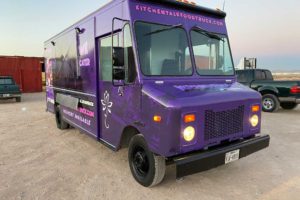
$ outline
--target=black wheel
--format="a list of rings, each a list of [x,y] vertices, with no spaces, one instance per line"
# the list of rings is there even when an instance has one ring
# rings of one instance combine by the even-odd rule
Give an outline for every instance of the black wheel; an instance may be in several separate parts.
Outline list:
[[[57,106],[56,109],[56,120],[57,128],[63,130],[67,129],[69,128],[69,124],[63,120],[61,113],[61,111],[60,106]]]
[[[21,97],[17,97],[16,100],[16,102],[21,102]]]
[[[289,102],[285,102],[280,104],[283,109],[290,110],[294,109],[299,105],[297,103]]]
[[[154,155],[154,153],[150,152],[143,136],[140,134],[134,136],[131,140],[129,145],[128,156],[129,164],[131,172],[136,181],[145,187],[152,187],[160,183],[163,179],[165,175],[166,165],[164,157]]]
[[[264,96],[263,94],[262,101],[262,108],[264,112],[276,112],[279,108],[279,104],[280,104],[278,99],[275,95],[271,94],[265,94]]]

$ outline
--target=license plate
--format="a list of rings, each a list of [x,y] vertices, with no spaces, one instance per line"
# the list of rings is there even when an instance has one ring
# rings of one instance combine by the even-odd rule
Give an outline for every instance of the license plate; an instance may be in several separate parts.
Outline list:
[[[226,164],[239,160],[240,150],[238,150],[240,149],[236,150],[226,153],[225,160],[225,164]]]
[[[3,97],[10,97],[10,94],[3,94]]]

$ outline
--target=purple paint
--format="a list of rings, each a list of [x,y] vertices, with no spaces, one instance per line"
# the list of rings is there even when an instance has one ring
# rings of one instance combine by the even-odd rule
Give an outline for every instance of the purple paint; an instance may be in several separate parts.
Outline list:
[[[199,27],[208,32],[227,35],[227,31],[224,18],[218,17],[195,11],[172,7],[167,4],[133,0],[114,0],[96,12],[49,40],[45,43],[46,49],[45,55],[46,59],[47,81],[47,107],[49,112],[55,112],[56,97],[58,93],[74,97],[78,105],[76,109],[63,105],[63,116],[71,124],[104,142],[115,149],[119,148],[123,132],[128,127],[134,127],[144,136],[151,151],[162,156],[169,157],[218,145],[224,141],[233,141],[260,133],[260,123],[256,128],[251,128],[249,121],[252,105],[260,105],[260,95],[253,91],[237,83],[235,76],[201,76],[197,74],[194,61],[192,62],[193,72],[191,76],[146,76],[142,73],[137,44],[135,24],[138,21],[143,21],[168,25],[175,25],[182,24],[189,40],[191,40],[190,31],[193,27]],[[132,34],[137,76],[132,84],[119,87],[113,86],[111,81],[102,80],[102,66],[100,66],[100,50],[99,46],[101,39],[109,36],[112,31],[112,21],[114,17],[128,20]],[[211,126],[207,123],[209,114],[212,120],[218,120],[226,115],[231,116],[239,112],[243,120],[241,125],[235,130],[223,124],[217,126],[235,131],[234,134],[221,134],[213,138],[205,139],[205,127]],[[67,55],[57,55],[61,37],[72,38],[76,27],[86,30],[75,37],[78,39],[73,41],[77,48],[75,52],[78,57],[74,56],[69,60],[73,66],[67,74],[66,68],[58,68],[59,62],[64,62]],[[191,142],[186,142],[181,134],[188,125],[195,127],[197,138]],[[190,113],[195,114],[197,121],[186,125],[183,120],[184,115]],[[159,124],[153,122],[153,115],[160,115],[164,122]],[[115,30],[122,29],[124,24],[116,22]],[[232,122],[229,126],[236,126]],[[207,131],[220,131],[215,129]],[[259,111],[258,116],[262,117]]]
[[[91,124],[91,120],[88,119],[83,117],[82,116],[67,110],[63,109],[63,113],[70,117],[71,118],[72,118],[80,122],[80,123],[84,123],[85,124],[88,126],[92,125]]]
[[[160,15],[163,17],[174,17],[181,18],[185,20],[188,20],[203,23],[219,26],[224,26],[224,22],[220,21],[210,18],[193,14],[188,14],[184,12],[174,11],[174,10],[158,8],[153,6],[146,6],[141,4],[137,4],[136,6],[135,4],[135,10],[141,12],[145,12],[146,14],[153,15]]]

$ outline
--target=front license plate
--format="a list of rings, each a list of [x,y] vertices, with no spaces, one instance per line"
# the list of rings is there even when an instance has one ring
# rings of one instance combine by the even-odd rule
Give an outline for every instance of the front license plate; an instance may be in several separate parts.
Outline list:
[[[3,97],[10,97],[10,94],[3,94]]]
[[[240,150],[238,150],[240,149],[236,150],[226,153],[225,160],[225,164],[226,164],[239,160]]]

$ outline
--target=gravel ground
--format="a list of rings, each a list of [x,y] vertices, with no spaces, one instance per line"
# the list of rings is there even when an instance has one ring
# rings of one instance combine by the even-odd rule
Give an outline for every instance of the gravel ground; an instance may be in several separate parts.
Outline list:
[[[137,184],[131,175],[127,160],[127,149],[117,152],[113,152],[96,141],[75,129],[61,131],[56,128],[53,114],[45,112],[45,102],[44,93],[38,94],[24,94],[22,104],[11,101],[0,102],[0,199],[6,200],[13,199],[97,199],[171,199],[201,199],[208,200],[212,199],[221,200],[228,199],[251,200],[256,199],[263,200],[276,199],[281,200],[288,199],[292,200],[299,199],[300,185],[300,109],[289,111],[280,110],[277,114],[263,114],[263,133],[271,135],[272,139],[270,148],[234,163],[205,172],[189,176],[182,180],[175,180],[175,166],[169,166],[163,183],[155,188],[144,188]]]

